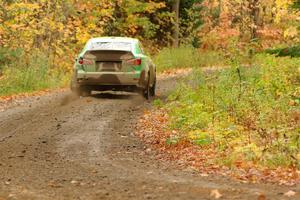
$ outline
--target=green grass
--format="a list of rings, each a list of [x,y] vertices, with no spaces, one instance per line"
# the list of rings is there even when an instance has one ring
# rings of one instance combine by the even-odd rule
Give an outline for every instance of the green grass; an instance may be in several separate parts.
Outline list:
[[[59,70],[59,68],[51,68],[52,64],[51,60],[44,53],[38,52],[34,52],[29,55],[21,55],[5,65],[2,65],[3,74],[0,80],[0,96],[31,92],[46,89],[57,88],[65,85],[68,79],[68,74],[62,70]]]
[[[174,48],[166,48],[162,50],[154,57],[154,61],[157,66],[157,68],[158,72],[162,72],[166,70],[175,69],[187,68],[210,67],[221,66],[225,65],[225,60],[221,53],[213,51],[201,51],[197,49],[190,47],[181,47],[176,49]]]
[[[223,161],[229,166],[239,159],[272,167],[297,165],[300,169],[300,66],[300,59],[296,58],[278,58],[274,56],[263,54],[255,56],[252,67],[233,66],[232,68],[222,70],[207,74],[197,69],[184,81],[178,87],[169,97],[165,108],[168,110],[170,118],[170,129],[176,129],[178,133],[189,135],[195,132],[204,133],[210,137],[209,140],[218,150],[222,154],[227,156]],[[184,138],[182,135],[178,138]],[[216,162],[223,162],[219,160]]]

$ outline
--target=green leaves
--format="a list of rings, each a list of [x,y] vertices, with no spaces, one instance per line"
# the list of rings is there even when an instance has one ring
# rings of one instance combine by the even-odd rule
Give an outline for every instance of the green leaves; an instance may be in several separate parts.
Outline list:
[[[211,144],[212,140],[211,139],[211,135],[209,135],[209,133],[199,130],[194,130],[196,131],[192,131],[188,133],[188,136],[187,136],[190,141],[194,144],[199,146],[203,146]]]
[[[300,160],[295,158],[300,155],[300,142],[299,138],[300,122],[300,83],[298,67],[300,64],[300,59],[296,58],[278,58],[264,54],[260,54],[255,57],[253,66],[249,67],[235,66],[231,68],[208,73],[194,73],[171,94],[165,107],[168,111],[170,118],[170,130],[176,129],[180,133],[179,137],[184,138],[183,135],[187,136],[188,140],[196,145],[203,146],[211,144],[215,145],[219,151],[227,156],[228,163],[233,163],[237,159],[269,166],[282,166],[295,165],[300,166]]]

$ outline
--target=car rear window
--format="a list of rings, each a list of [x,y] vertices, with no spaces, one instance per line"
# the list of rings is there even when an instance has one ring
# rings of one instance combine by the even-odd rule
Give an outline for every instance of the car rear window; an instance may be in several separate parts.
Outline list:
[[[132,53],[128,51],[124,51],[106,50],[95,50],[91,51],[87,51],[84,56],[84,58],[88,59],[92,59],[96,61],[120,61],[132,59],[134,57]]]
[[[132,44],[128,42],[96,42],[92,43],[92,49],[95,50],[116,50],[127,51],[131,51],[132,49]]]

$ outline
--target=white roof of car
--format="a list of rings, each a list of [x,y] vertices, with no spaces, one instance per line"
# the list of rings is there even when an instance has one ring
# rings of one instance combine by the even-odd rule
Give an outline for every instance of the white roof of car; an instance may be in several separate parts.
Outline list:
[[[133,49],[134,43],[135,45],[138,41],[138,39],[125,37],[101,37],[97,38],[93,38],[88,41],[88,49],[93,50],[102,50],[106,49],[117,50],[117,49],[122,50],[127,50],[131,51]],[[116,44],[117,45],[112,45],[112,44]]]
[[[127,42],[134,43],[138,42],[138,39],[126,37],[101,37],[97,38],[94,38],[90,39],[90,42],[93,42],[91,43],[96,42]]]

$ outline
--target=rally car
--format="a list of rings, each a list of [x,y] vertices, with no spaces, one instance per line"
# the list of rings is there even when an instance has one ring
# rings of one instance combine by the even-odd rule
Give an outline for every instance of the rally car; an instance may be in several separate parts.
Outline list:
[[[138,39],[121,37],[102,37],[98,38],[94,38],[89,40],[82,51],[75,60],[73,77],[71,83],[71,90],[81,96],[86,96],[90,95],[92,91],[127,91],[131,92],[135,91],[139,92],[147,99],[155,95],[156,83],[156,67],[149,56],[146,55],[139,40]]]

